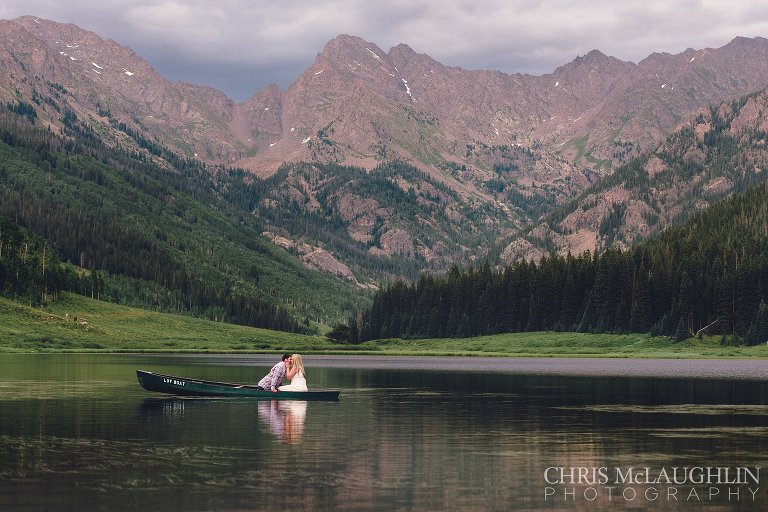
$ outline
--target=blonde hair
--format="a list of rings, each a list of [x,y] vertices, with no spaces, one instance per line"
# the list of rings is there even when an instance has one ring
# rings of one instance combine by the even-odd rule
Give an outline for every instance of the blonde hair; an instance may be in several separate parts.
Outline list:
[[[297,374],[300,373],[305,377],[306,377],[306,375],[303,364],[301,356],[298,354],[294,354],[290,357],[292,357],[292,362],[293,360],[292,367],[298,368]]]

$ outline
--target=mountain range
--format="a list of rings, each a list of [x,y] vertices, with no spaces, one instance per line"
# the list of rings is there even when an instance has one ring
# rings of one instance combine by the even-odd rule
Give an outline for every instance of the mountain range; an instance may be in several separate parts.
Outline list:
[[[613,246],[626,250],[655,232],[684,222],[695,213],[706,209],[732,194],[744,192],[751,187],[768,179],[768,149],[766,145],[768,138],[768,91],[763,90],[734,101],[701,109],[682,124],[654,150],[638,157],[587,189],[578,197],[559,207],[521,232],[504,249],[501,260],[537,259],[549,252],[579,254],[585,250],[601,250]]]
[[[343,34],[328,42],[308,68],[285,91],[271,85],[238,104],[211,87],[169,82],[132,50],[75,26],[28,16],[0,22],[0,101],[34,105],[36,121],[56,135],[64,132],[66,116],[74,116],[108,146],[146,151],[162,166],[166,149],[178,157],[207,165],[213,177],[235,167],[243,172],[239,182],[219,192],[237,199],[262,221],[263,235],[313,269],[329,272],[360,288],[389,278],[493,256],[500,262],[539,257],[549,251],[578,253],[617,245],[628,246],[751,182],[745,175],[763,161],[763,140],[752,136],[762,129],[766,99],[759,91],[768,86],[768,39],[738,37],[719,49],[689,49],[679,54],[655,53],[635,64],[592,51],[542,76],[448,67],[402,43],[386,52],[361,38]],[[739,151],[729,155],[731,167],[721,153],[704,147],[726,136]]]

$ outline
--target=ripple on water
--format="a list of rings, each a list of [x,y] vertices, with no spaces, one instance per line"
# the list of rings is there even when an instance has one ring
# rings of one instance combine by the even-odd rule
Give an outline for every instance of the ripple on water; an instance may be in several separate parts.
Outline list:
[[[691,414],[711,416],[755,415],[760,416],[768,415],[768,405],[756,404],[746,404],[742,405],[734,404],[713,405],[709,404],[689,404],[655,405],[617,404],[597,404],[593,405],[569,406],[558,407],[557,409],[564,410],[589,411],[596,412],[611,413],[666,414]]]

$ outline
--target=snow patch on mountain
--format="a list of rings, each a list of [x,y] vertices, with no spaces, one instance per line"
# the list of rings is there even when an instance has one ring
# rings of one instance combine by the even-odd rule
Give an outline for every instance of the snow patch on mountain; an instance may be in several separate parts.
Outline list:
[[[409,86],[407,80],[401,78],[406,90],[406,93],[410,96],[413,101],[414,102],[418,102],[412,94]]]

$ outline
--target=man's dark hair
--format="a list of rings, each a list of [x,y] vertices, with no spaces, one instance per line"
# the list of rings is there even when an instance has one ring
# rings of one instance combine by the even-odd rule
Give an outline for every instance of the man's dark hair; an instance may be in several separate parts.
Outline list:
[[[282,361],[284,361],[291,357],[291,355],[289,354],[284,354],[282,357]]]

